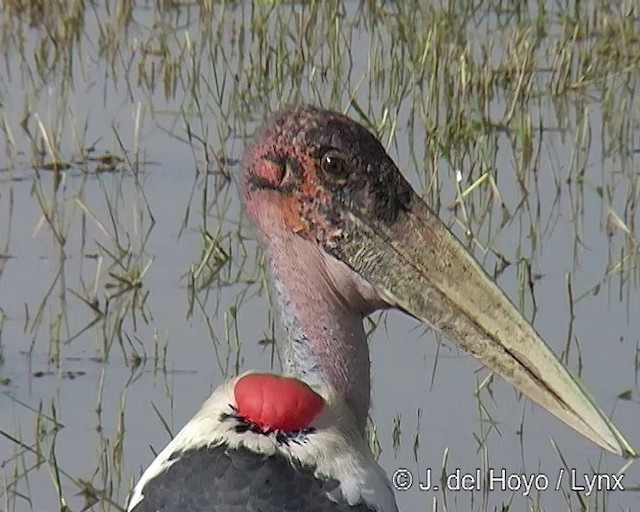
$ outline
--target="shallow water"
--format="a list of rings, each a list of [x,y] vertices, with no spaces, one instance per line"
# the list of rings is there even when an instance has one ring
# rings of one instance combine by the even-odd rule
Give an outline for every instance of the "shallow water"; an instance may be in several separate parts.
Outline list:
[[[0,465],[0,510],[55,510],[59,493],[72,510],[83,510],[82,482],[90,482],[98,501],[92,509],[117,509],[144,467],[191,415],[218,382],[242,369],[279,367],[271,345],[257,342],[271,338],[278,322],[264,286],[264,265],[251,227],[241,213],[235,177],[247,138],[281,104],[307,101],[342,110],[363,121],[351,98],[379,125],[384,144],[407,177],[462,239],[467,228],[474,232],[473,251],[499,283],[559,355],[570,340],[569,363],[636,448],[640,447],[638,373],[640,331],[637,234],[640,160],[640,110],[635,92],[640,72],[637,60],[606,53],[599,37],[615,48],[617,34],[608,34],[589,9],[571,11],[594,31],[586,37],[566,37],[568,23],[547,12],[546,35],[535,34],[537,9],[515,15],[481,6],[473,16],[434,6],[403,15],[400,2],[368,8],[347,2],[336,14],[332,6],[215,4],[210,12],[193,7],[135,7],[129,19],[120,3],[108,10],[87,4],[73,50],[55,59],[53,42],[76,4],[70,3],[65,16],[48,6],[39,27],[28,27],[29,13],[4,8],[2,47],[6,72],[0,78],[0,309]],[[554,489],[561,470],[575,468],[578,476],[619,471],[625,461],[602,451],[497,380],[476,397],[474,391],[488,374],[473,360],[400,313],[388,313],[371,339],[374,407],[371,415],[381,449],[380,462],[390,475],[405,467],[420,481],[430,467],[438,479],[446,452],[446,472],[481,473],[481,491],[419,491],[416,486],[396,494],[401,510],[636,510],[640,504],[640,466],[625,467],[624,491],[587,493],[571,490],[566,471],[559,489]],[[505,468],[507,474],[546,475],[548,490],[487,490],[485,474]],[[90,158],[109,153],[123,159],[108,173]],[[448,207],[485,172],[490,176],[464,197],[465,209]],[[637,15],[621,48],[639,48]],[[206,251],[205,230],[219,244],[208,264],[200,265]],[[527,61],[517,38],[536,42],[535,61]],[[41,167],[55,158],[72,166],[58,173]],[[520,29],[498,30],[500,25],[519,18]],[[143,271],[140,288],[122,284]],[[566,82],[559,58],[570,53]],[[609,11],[609,27],[625,9]],[[46,49],[48,66],[37,64]],[[575,304],[569,308],[568,279]]]

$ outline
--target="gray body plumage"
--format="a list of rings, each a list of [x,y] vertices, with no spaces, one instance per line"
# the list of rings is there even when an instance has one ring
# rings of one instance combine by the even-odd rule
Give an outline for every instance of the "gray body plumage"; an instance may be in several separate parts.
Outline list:
[[[367,512],[373,511],[364,503],[354,506],[332,501],[327,494],[339,487],[337,481],[315,478],[313,468],[295,466],[281,454],[265,455],[257,454],[245,448],[229,449],[222,445],[210,448],[204,447],[176,455],[177,460],[167,469],[146,483],[143,489],[144,499],[134,508],[133,512]]]

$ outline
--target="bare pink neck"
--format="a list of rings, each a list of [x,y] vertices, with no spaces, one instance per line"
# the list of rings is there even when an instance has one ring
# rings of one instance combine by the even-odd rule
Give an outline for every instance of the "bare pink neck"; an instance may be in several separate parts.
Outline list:
[[[283,322],[288,338],[284,347],[285,370],[311,384],[322,382],[328,384],[343,396],[355,416],[359,428],[364,432],[370,403],[370,363],[368,347],[362,321],[366,311],[350,298],[356,292],[343,277],[347,274],[335,271],[325,255],[314,245],[298,236],[285,234],[277,235],[271,234],[265,241],[280,302]]]

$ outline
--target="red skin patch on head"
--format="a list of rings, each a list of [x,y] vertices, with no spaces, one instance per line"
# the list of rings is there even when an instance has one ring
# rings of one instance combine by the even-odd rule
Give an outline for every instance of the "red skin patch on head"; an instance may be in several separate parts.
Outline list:
[[[249,374],[239,379],[235,384],[234,393],[239,415],[265,430],[297,431],[307,428],[322,409],[324,405],[324,399],[307,385],[298,379],[270,374]]]
[[[283,166],[275,162],[271,161],[267,159],[263,159],[259,167],[257,172],[262,178],[271,183],[276,185],[280,184],[285,176],[286,171]]]
[[[288,197],[281,197],[278,202],[281,215],[285,225],[289,229],[293,232],[299,234],[305,234],[308,238],[311,233],[308,225],[304,221],[301,216],[299,201],[296,197],[286,196]]]

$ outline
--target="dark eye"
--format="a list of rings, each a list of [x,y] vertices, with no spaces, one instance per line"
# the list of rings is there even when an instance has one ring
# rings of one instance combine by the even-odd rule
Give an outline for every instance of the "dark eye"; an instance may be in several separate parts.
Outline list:
[[[332,182],[339,184],[343,184],[347,182],[348,174],[348,168],[346,160],[342,152],[334,149],[329,149],[321,156],[321,169],[325,177]]]

